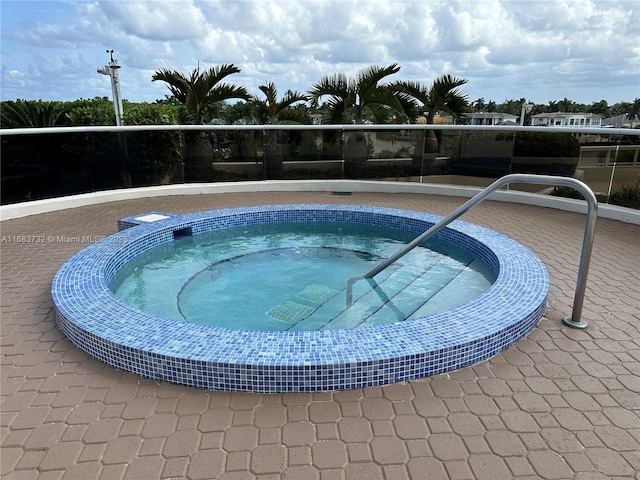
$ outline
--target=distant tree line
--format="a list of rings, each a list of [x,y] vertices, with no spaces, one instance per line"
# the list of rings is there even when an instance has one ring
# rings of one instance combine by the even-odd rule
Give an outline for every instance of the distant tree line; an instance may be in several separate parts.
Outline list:
[[[92,99],[80,99],[72,101],[19,100],[0,102],[1,120],[1,128],[16,128],[70,126],[115,125],[113,103],[108,97],[96,97]],[[183,106],[170,95],[152,102],[131,102],[124,99],[124,123],[128,125],[161,124],[188,124],[186,113],[182,110]],[[640,97],[631,102],[619,102],[609,106],[605,99],[588,105],[571,101],[550,101],[546,104],[534,104],[529,115],[557,112],[592,113],[601,115],[605,118],[623,114],[640,115]],[[272,123],[273,119],[269,121],[258,121],[259,117],[254,116],[252,103],[242,101],[236,102],[222,101],[214,108],[210,109],[209,116],[214,123],[231,124]],[[528,103],[524,98],[506,100],[501,103],[490,101],[486,102],[481,98],[470,103],[467,111],[462,113],[481,112],[499,112],[520,115],[522,103]],[[327,105],[322,102],[317,108],[302,102],[292,108],[305,115],[321,114]],[[458,122],[464,125],[465,119],[460,118]]]
[[[631,102],[618,102],[610,106],[606,100],[602,100],[587,104],[578,103],[566,98],[556,101],[549,101],[548,104],[534,104],[528,101],[524,98],[506,100],[502,103],[497,103],[491,100],[486,103],[484,97],[471,102],[471,107],[473,112],[495,112],[506,113],[517,116],[520,115],[522,105],[526,103],[530,103],[534,105],[529,115],[534,115],[542,113],[564,112],[579,113],[591,113],[600,115],[606,118],[624,114],[628,114],[632,117],[636,115],[640,118],[640,97]]]
[[[459,123],[465,123],[464,112],[501,112],[519,116],[523,103],[529,103],[525,98],[505,100],[502,104],[480,98],[471,102],[461,88],[469,81],[444,74],[431,82],[390,81],[386,78],[399,72],[400,66],[394,63],[385,67],[373,66],[363,69],[352,78],[340,73],[325,76],[306,92],[288,91],[280,98],[275,84],[271,82],[259,86],[260,94],[253,96],[243,87],[227,81],[230,76],[241,71],[236,65],[229,64],[203,69],[199,66],[187,74],[174,70],[160,69],[153,74],[152,81],[163,81],[171,93],[152,103],[139,103],[124,101],[124,124],[276,124],[311,123],[311,114],[322,114],[324,124],[353,123],[412,123],[421,118],[428,123],[433,123],[435,115],[450,115]],[[115,121],[112,104],[106,96],[67,102],[58,101],[28,100],[4,101],[0,103],[0,128],[96,125],[113,125]],[[620,102],[610,106],[604,99],[587,106],[565,98],[545,104],[535,104],[529,115],[552,112],[594,113],[607,117],[623,114],[640,115],[640,97],[631,102]]]

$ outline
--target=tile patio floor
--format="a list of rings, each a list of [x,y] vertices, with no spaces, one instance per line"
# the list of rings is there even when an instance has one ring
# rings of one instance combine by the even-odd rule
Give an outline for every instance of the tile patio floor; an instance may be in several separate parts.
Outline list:
[[[151,479],[168,478],[207,479],[458,479],[587,479],[640,478],[640,227],[599,218],[584,309],[590,327],[583,332],[563,326],[560,319],[570,314],[585,216],[561,211],[499,202],[485,202],[462,218],[509,235],[535,251],[547,265],[551,280],[549,309],[538,327],[525,339],[486,362],[444,375],[388,386],[337,392],[285,394],[258,394],[204,391],[149,380],[108,367],[73,346],[55,326],[50,285],[58,266],[86,244],[50,241],[34,244],[4,242],[1,246],[1,479]],[[358,203],[447,214],[464,201],[458,198],[404,194],[358,194],[337,197],[327,193],[283,192],[273,193],[200,195],[120,201],[3,221],[0,235],[102,236],[115,232],[117,219],[149,211],[182,213],[226,207],[281,203]]]

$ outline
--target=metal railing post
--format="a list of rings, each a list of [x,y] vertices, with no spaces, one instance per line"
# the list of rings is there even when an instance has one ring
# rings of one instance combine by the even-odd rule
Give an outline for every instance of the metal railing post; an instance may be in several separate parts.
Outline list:
[[[582,329],[587,328],[587,322],[581,318],[587,277],[595,231],[595,225],[597,217],[597,200],[592,190],[584,183],[573,178],[552,176],[525,174],[510,174],[498,179],[437,223],[404,247],[363,275],[348,279],[346,289],[346,297],[347,309],[352,305],[354,283],[359,280],[371,278],[405,255],[414,248],[430,238],[469,210],[484,200],[501,187],[514,183],[536,184],[552,186],[563,186],[570,187],[580,192],[587,202],[588,210],[579,267],[573,307],[571,316],[564,317],[563,322],[570,327]]]

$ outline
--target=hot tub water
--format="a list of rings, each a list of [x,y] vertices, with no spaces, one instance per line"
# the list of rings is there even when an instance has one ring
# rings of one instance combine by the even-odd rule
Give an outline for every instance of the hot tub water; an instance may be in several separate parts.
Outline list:
[[[353,307],[346,309],[345,286],[348,278],[362,274],[411,240],[411,234],[388,228],[319,222],[314,224],[294,223],[239,227],[204,233],[152,249],[137,257],[118,272],[109,287],[120,299],[141,310],[176,320],[211,326],[255,330],[319,330],[357,327],[390,323],[455,307],[485,292],[496,278],[485,263],[460,248],[433,240],[425,247],[417,248],[390,268],[377,275],[373,282],[358,282],[355,286]]]

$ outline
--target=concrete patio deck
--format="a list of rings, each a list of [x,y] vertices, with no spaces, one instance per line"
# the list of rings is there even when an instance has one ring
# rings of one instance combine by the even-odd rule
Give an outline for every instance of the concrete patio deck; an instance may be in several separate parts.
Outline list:
[[[355,193],[347,197],[318,192],[262,192],[164,197],[113,202],[12,219],[1,222],[1,427],[0,476],[4,479],[143,479],[176,478],[199,479],[364,479],[589,479],[640,478],[640,227],[600,218],[598,222],[583,315],[589,322],[588,330],[572,330],[561,323],[562,316],[570,315],[585,216],[564,211],[500,202],[485,202],[461,218],[509,235],[534,251],[546,263],[551,281],[549,307],[539,326],[525,339],[487,361],[446,375],[387,386],[337,392],[270,394],[204,391],[149,380],[108,367],[72,345],[55,325],[50,288],[56,269],[90,239],[115,232],[117,219],[149,211],[180,213],[248,205],[290,203],[336,203],[377,205],[446,215],[465,200],[460,198],[411,194]],[[19,241],[23,236],[44,236],[41,243]]]

